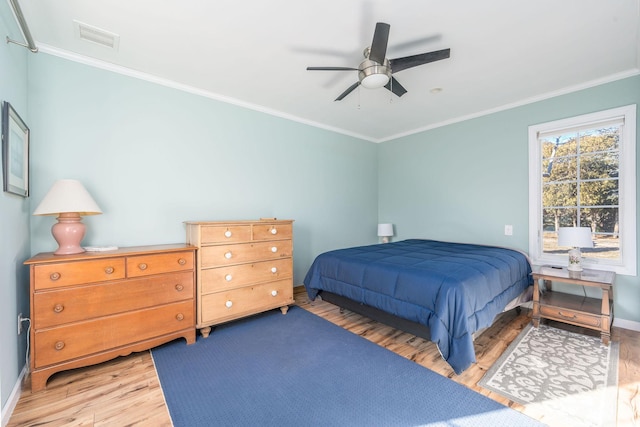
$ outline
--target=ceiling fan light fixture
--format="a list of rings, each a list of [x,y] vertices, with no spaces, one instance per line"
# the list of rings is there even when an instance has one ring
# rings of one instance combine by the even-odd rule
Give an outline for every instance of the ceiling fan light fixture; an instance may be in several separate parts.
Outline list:
[[[361,79],[361,85],[366,88],[373,89],[381,88],[385,86],[389,81],[389,77],[385,74],[371,74]]]
[[[391,70],[389,67],[388,60],[385,59],[385,64],[381,65],[374,61],[370,60],[366,60],[361,63],[359,69],[359,80],[361,85],[366,88],[373,89],[381,88],[388,84],[391,77]]]

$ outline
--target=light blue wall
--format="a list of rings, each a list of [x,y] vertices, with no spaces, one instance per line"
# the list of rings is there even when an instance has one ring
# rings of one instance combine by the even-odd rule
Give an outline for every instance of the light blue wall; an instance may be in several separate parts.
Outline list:
[[[395,223],[398,239],[416,237],[507,246],[528,251],[528,126],[535,124],[631,104],[640,104],[640,75],[608,84],[428,131],[381,144],[379,148],[379,216],[381,222]],[[640,284],[636,276],[618,276],[614,292],[616,318],[640,322]],[[513,236],[504,236],[504,227],[508,224],[513,225]]]
[[[83,244],[123,246],[185,242],[184,220],[256,219],[262,217],[294,219],[294,283],[300,284],[315,255],[329,249],[376,242],[377,206],[377,145],[297,123],[45,54],[30,55],[29,73],[30,124],[34,130],[32,138],[33,211],[55,180],[62,178],[80,179],[105,213],[83,218],[89,229]],[[54,217],[32,217],[32,252],[52,251],[56,246],[50,232]]]
[[[25,364],[26,342],[26,331],[17,336],[17,316],[20,311],[26,316],[29,311],[29,279],[28,270],[22,263],[30,254],[30,236],[28,212],[29,208],[29,199],[2,192],[0,197],[0,340],[2,347],[0,354],[0,401],[3,409]],[[0,34],[3,38],[0,44],[0,101],[8,101],[24,121],[28,123],[27,106],[27,81],[26,76],[28,51],[20,46],[5,43],[4,38],[6,34],[13,39],[20,40],[21,36],[7,2],[0,2]]]

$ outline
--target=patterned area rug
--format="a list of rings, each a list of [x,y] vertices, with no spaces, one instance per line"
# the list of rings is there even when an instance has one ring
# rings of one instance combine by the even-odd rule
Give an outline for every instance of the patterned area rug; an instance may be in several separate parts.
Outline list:
[[[608,347],[602,344],[600,338],[566,331],[545,325],[535,329],[530,323],[519,335],[478,384],[527,407],[527,412],[539,412],[547,414],[556,425],[569,426],[615,426],[617,409],[618,343],[613,341]]]

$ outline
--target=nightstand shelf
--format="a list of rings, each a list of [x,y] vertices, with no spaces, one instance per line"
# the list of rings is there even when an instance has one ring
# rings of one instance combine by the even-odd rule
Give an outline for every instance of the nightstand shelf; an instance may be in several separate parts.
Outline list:
[[[534,269],[533,322],[535,327],[539,326],[541,318],[545,318],[595,330],[600,331],[602,341],[605,345],[609,345],[613,305],[613,285],[616,273],[608,271],[585,270],[581,272],[572,272],[564,268],[558,268],[545,266]],[[551,282],[559,282],[590,287],[601,288],[601,298],[597,298],[570,294],[553,291]],[[544,290],[538,285],[541,279],[544,283]]]

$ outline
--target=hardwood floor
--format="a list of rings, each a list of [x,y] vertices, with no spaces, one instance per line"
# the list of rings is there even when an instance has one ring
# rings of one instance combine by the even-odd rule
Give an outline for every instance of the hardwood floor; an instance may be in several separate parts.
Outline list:
[[[45,390],[32,394],[27,380],[23,386],[22,394],[7,426],[171,426],[171,422],[149,352],[141,352],[90,367],[58,373],[51,377]],[[512,311],[505,314],[490,328],[475,340],[477,362],[460,375],[455,375],[449,366],[441,358],[436,346],[432,343],[389,327],[348,311],[341,313],[338,307],[323,301],[309,302],[303,288],[296,288],[295,297],[297,305],[430,369],[506,405],[523,412],[552,426],[557,425],[548,415],[520,405],[476,385],[485,373],[511,342],[531,320],[529,311],[525,310],[519,315]],[[620,354],[618,400],[618,427],[640,426],[640,333],[614,327],[611,340],[620,342]]]

